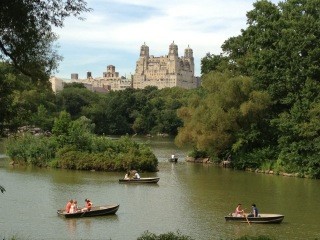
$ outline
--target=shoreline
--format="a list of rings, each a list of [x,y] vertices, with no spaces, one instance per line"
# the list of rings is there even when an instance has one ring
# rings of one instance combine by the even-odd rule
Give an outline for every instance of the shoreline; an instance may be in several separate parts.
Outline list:
[[[289,177],[294,177],[301,178],[314,179],[306,175],[303,175],[299,173],[293,173],[279,172],[272,170],[266,170],[258,169],[246,168],[242,171],[258,173],[262,174],[266,174],[278,176]],[[185,161],[188,162],[194,163],[211,164],[225,168],[232,168],[231,166],[231,162],[228,163],[230,164],[224,165],[223,163],[224,161],[218,164],[219,163],[215,163],[208,158],[200,158],[186,157]]]

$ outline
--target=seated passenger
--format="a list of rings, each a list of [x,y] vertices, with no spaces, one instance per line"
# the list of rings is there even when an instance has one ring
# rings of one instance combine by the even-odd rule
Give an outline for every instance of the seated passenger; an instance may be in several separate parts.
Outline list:
[[[134,176],[134,179],[140,179],[140,175],[136,172]]]
[[[239,203],[236,208],[234,215],[234,216],[239,217],[244,215],[244,210],[242,209],[242,205]]]
[[[78,201],[74,200],[72,206],[71,204],[70,213],[76,213],[78,211],[77,202]]]
[[[259,215],[258,210],[255,204],[252,204],[252,212],[247,216],[250,217],[258,217],[258,213]]]
[[[124,178],[125,180],[129,180],[130,178],[130,172],[128,171],[125,176]]]
[[[84,211],[90,211],[92,208],[92,203],[89,199],[85,199],[85,207],[81,210]]]
[[[73,200],[72,199],[70,200],[69,201],[66,205],[65,210],[66,213],[70,213],[70,210],[73,203]]]

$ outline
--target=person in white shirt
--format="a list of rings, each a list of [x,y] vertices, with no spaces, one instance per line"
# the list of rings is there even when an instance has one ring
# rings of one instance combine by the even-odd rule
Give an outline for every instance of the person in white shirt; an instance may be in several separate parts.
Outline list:
[[[134,176],[134,179],[140,179],[140,175],[136,172]]]
[[[70,213],[76,213],[78,210],[77,206],[77,202],[75,199],[72,204],[70,209]]]
[[[127,172],[124,178],[125,180],[129,180],[130,178],[130,172]]]

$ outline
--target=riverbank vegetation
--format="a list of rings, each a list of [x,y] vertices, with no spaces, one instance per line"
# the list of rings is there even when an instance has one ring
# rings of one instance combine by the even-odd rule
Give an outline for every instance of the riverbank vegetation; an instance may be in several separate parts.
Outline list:
[[[99,157],[94,150],[100,136],[108,135],[143,134],[167,134],[176,136],[175,142],[179,147],[190,143],[194,149],[193,155],[209,156],[212,161],[219,162],[229,156],[235,169],[255,169],[270,170],[276,173],[296,173],[302,177],[320,178],[320,81],[320,30],[319,9],[317,0],[309,0],[301,2],[290,0],[276,4],[265,0],[254,2],[253,9],[247,13],[247,28],[242,30],[240,35],[226,40],[222,46],[222,53],[217,55],[208,53],[201,60],[202,86],[197,89],[190,90],[175,88],[157,90],[154,86],[143,89],[131,89],[103,94],[93,93],[80,84],[71,84],[55,95],[51,91],[49,84],[34,81],[32,77],[23,75],[16,69],[4,62],[0,63],[1,92],[0,117],[0,133],[15,132],[21,126],[35,126],[52,133],[55,137],[40,141],[49,148],[45,154],[51,159],[50,163],[58,167],[68,167],[76,169],[93,168],[81,160],[76,164],[71,161],[76,157],[93,161]],[[74,124],[85,119],[90,120],[91,126],[90,134],[81,137],[69,132],[67,145],[60,145],[65,139],[56,133],[55,119],[63,112],[68,113]],[[48,164],[40,157],[36,159],[22,158],[26,162],[37,165]],[[97,163],[111,169],[119,164],[112,152],[113,163]],[[58,156],[64,157],[66,162],[57,161]],[[92,137],[92,132],[98,136]]]
[[[223,51],[220,55],[208,54],[202,59],[202,92],[193,97],[188,106],[178,110],[178,115],[184,123],[184,127],[180,129],[176,142],[181,145],[191,141],[196,148],[207,152],[209,156],[220,159],[231,154],[233,167],[239,169],[267,167],[277,172],[297,173],[301,176],[320,178],[320,160],[319,156],[320,148],[320,61],[319,54],[320,44],[319,17],[320,11],[317,0],[297,1],[288,0],[277,4],[267,1],[257,1],[254,5],[254,9],[247,13],[247,28],[242,30],[241,35],[226,40],[222,46]]]
[[[103,136],[98,136],[92,133],[94,126],[89,119],[82,117],[76,120],[72,120],[69,114],[65,112],[61,112],[60,117],[55,119],[51,136],[36,136],[28,133],[10,136],[6,142],[7,155],[12,159],[13,164],[33,165],[43,167],[51,167],[80,170],[115,171],[125,171],[133,169],[141,171],[157,171],[158,160],[149,147],[144,144],[136,143],[128,137],[122,137],[116,140]]]

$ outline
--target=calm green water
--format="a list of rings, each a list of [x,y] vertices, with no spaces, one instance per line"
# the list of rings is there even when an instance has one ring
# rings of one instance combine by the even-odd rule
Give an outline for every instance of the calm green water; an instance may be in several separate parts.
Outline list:
[[[230,239],[245,235],[257,236],[266,235],[282,239],[320,239],[320,180],[315,180],[281,177],[235,171],[208,165],[186,163],[182,160],[186,155],[186,150],[177,150],[169,139],[150,139],[150,143],[160,161],[158,173],[142,173],[141,177],[160,176],[160,182],[155,185],[133,185],[119,184],[118,179],[123,177],[124,173],[109,173],[14,167],[8,166],[7,161],[0,159],[0,184],[5,186],[7,190],[4,194],[0,194],[0,238],[14,236],[23,239],[102,239],[125,240],[137,239],[146,230],[159,234],[171,231],[179,231],[196,239]],[[56,210],[63,207],[69,198],[76,198],[81,206],[85,198],[89,198],[97,205],[109,203],[119,203],[120,207],[116,215],[83,219],[64,219],[56,216]],[[251,203],[255,202],[262,213],[279,213],[285,215],[284,223],[276,225],[250,225],[242,223],[226,223],[223,216],[233,211],[239,201],[249,210]],[[178,164],[170,163],[166,160],[173,151],[181,157]]]

